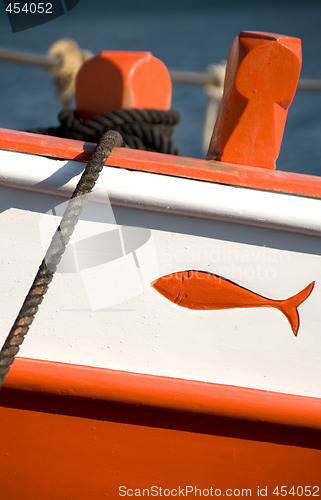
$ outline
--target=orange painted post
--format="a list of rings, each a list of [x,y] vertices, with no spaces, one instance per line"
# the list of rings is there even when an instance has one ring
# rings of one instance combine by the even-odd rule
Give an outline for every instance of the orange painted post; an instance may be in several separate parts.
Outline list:
[[[227,65],[223,96],[210,144],[207,158],[229,163],[273,169],[280,150],[288,108],[293,100],[299,77],[302,59],[300,39],[268,33],[254,32],[242,32],[235,39],[231,48]]]
[[[149,52],[113,51],[104,51],[84,63],[78,74],[76,82],[76,107],[81,118],[86,119],[98,114],[126,108],[148,108],[169,110],[171,102],[171,80],[166,66]]]

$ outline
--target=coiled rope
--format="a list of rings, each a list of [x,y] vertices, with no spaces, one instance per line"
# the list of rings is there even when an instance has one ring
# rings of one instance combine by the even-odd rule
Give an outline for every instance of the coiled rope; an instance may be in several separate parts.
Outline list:
[[[0,352],[0,387],[1,387],[8,372],[32,323],[52,279],[63,254],[78,221],[82,211],[87,201],[88,195],[92,190],[107,159],[114,147],[123,146],[123,140],[120,134],[116,131],[110,131],[103,135],[89,161],[74,191],[65,211],[59,226],[54,235],[29,291],[14,323]]]
[[[74,40],[67,38],[63,38],[52,44],[47,52],[48,56],[59,60],[59,64],[56,65],[49,68],[49,71],[54,78],[54,82],[57,94],[62,103],[64,108],[68,108],[70,100],[75,92],[75,86],[76,76],[80,68],[85,61],[93,56],[94,54],[88,50],[82,50]]]
[[[173,128],[180,120],[179,112],[172,110],[167,111],[154,109],[123,109],[102,114],[86,120],[81,119],[76,111],[70,110],[62,110],[58,116],[60,126],[55,128],[37,129],[27,130],[30,132],[86,141],[91,142],[97,142],[104,133],[110,130],[116,130],[121,134],[127,146],[133,149],[137,149],[158,152],[167,154],[178,155],[179,153],[173,142],[172,136]]]

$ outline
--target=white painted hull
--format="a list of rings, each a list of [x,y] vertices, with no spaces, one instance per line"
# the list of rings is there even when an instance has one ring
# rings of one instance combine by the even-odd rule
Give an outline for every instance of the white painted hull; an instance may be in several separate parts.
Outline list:
[[[281,193],[276,193],[123,169],[105,168],[42,305],[19,353],[23,357],[229,385],[321,398],[321,337],[319,328],[321,228],[321,200]],[[1,152],[1,263],[1,321],[3,326],[0,341],[4,341],[43,257],[55,227],[52,209],[59,213],[73,189],[84,164],[9,152]],[[150,284],[159,277],[184,270],[201,270],[218,275],[268,299],[281,300],[293,296],[314,280],[316,284],[311,294],[299,307],[300,324],[297,338],[293,335],[288,319],[275,307],[252,307],[201,311],[178,306],[159,294]]]

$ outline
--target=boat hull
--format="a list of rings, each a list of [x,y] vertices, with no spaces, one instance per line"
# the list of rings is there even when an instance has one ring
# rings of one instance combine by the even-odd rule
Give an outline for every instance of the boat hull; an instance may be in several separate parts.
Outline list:
[[[175,496],[179,490],[191,498],[213,491],[212,496],[240,496],[243,489],[243,496],[274,498],[274,488],[284,486],[288,491],[293,487],[298,491],[308,485],[316,492],[320,486],[321,468],[321,428],[319,416],[319,401],[315,399],[181,380],[170,379],[17,358],[0,395],[1,443],[0,463],[2,490],[10,500],[17,499],[27,491],[30,498],[96,499],[143,495],[142,491],[153,496]]]
[[[320,299],[320,225],[321,183],[306,176],[281,173],[267,173],[236,167],[140,152],[118,149],[109,157],[109,168],[104,169],[88,208],[78,225],[82,231],[69,245],[39,312],[0,393],[0,478],[7,499],[20,499],[27,491],[30,498],[94,499],[139,496],[243,496],[274,498],[282,486],[289,491],[319,494],[321,472],[320,363],[319,303]],[[10,328],[48,246],[57,218],[70,196],[93,145],[15,133],[0,134],[9,151],[1,152],[0,190],[2,245],[2,341]],[[271,307],[246,307],[239,301],[235,308],[207,310],[180,307],[151,286],[158,278],[195,269],[219,277],[239,292],[263,297]],[[315,280],[313,291],[297,306],[300,320],[295,338],[287,317],[273,306],[294,296]]]

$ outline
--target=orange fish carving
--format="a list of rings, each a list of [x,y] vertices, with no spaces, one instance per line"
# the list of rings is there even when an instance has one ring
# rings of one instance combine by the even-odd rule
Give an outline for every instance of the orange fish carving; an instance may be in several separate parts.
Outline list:
[[[159,278],[150,284],[167,299],[182,307],[199,310],[212,310],[238,308],[263,307],[273,307],[281,311],[287,318],[296,337],[299,327],[299,317],[297,309],[300,304],[309,296],[314,286],[314,282],[310,283],[308,286],[292,297],[282,300],[276,300],[270,299],[255,293],[233,282],[211,273],[201,271],[189,270],[167,275]]]

